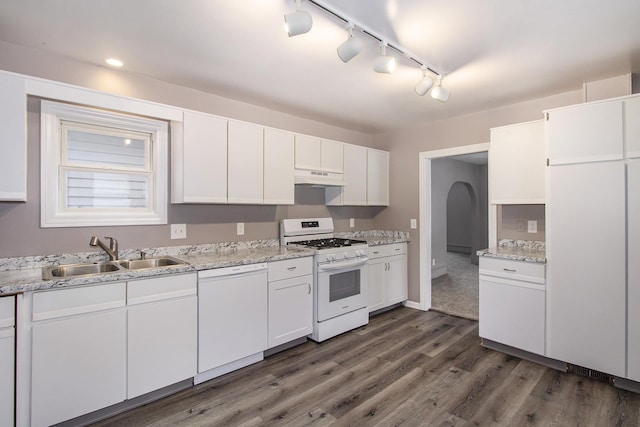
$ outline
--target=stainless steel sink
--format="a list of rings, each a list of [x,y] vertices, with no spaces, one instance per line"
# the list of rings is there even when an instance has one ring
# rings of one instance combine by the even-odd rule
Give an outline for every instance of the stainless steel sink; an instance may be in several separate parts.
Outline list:
[[[177,265],[182,265],[187,264],[183,261],[169,256],[161,256],[163,257],[147,258],[143,259],[127,260],[121,260],[117,261],[122,267],[131,270],[135,270],[153,268],[167,267]]]
[[[122,270],[118,263],[112,262],[96,262],[98,263],[78,264],[73,264],[43,267],[43,279],[48,280],[56,278],[60,278],[80,276],[113,272]]]
[[[188,263],[173,257],[165,256],[151,258],[130,260],[122,260],[81,264],[71,264],[43,267],[43,280],[52,280],[58,278],[65,278],[119,272],[117,271],[134,270],[168,267],[178,265],[184,265]]]

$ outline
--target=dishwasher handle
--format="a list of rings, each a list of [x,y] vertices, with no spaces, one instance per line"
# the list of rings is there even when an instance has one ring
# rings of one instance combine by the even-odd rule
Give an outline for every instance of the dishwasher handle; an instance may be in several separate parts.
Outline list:
[[[219,268],[215,268],[208,270],[203,270],[197,273],[199,278],[226,277],[239,275],[243,274],[247,274],[258,273],[262,271],[267,270],[267,263],[261,263],[257,264],[240,265],[229,267]]]

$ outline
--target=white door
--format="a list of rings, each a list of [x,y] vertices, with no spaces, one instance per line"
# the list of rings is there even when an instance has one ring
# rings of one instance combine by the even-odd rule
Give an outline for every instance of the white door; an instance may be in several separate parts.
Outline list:
[[[622,101],[617,100],[578,105],[551,111],[546,122],[546,136],[548,154],[550,165],[554,165],[607,160],[617,160],[623,158],[623,120]]]
[[[389,153],[380,150],[368,149],[367,154],[367,204],[372,205],[389,206]]]
[[[27,163],[26,120],[27,113],[25,83],[22,77],[4,73],[0,73],[0,117],[2,117],[2,125],[0,129],[0,140],[3,141],[2,147],[3,153],[0,162],[0,200],[9,201],[26,201]]]
[[[344,168],[343,165],[343,144],[342,142],[327,140],[321,140],[321,170],[329,172],[342,173]]]
[[[547,334],[548,338],[547,356],[556,359],[619,376],[625,376],[626,306],[625,273],[626,265],[625,192],[625,166],[623,162],[606,162],[548,167],[547,242],[548,274]]]
[[[386,305],[395,304],[406,300],[408,291],[407,288],[407,259],[406,255],[399,255],[387,258],[387,267],[385,289],[385,297]]]
[[[314,170],[321,170],[321,142],[320,138],[305,135],[297,134],[295,136],[295,169]]]
[[[264,163],[263,146],[263,127],[243,122],[229,121],[228,134],[228,203],[249,204],[263,204],[263,167]]]
[[[291,205],[295,204],[294,185],[294,134],[270,128],[265,128],[264,139],[264,204]]]
[[[191,111],[184,111],[184,123],[172,123],[171,158],[171,171],[172,203],[227,203],[227,120],[219,117]]]
[[[357,205],[367,205],[367,148],[360,146],[349,144],[344,144],[344,179],[347,185],[342,189],[343,195],[343,204],[348,206]]]
[[[268,324],[269,336],[268,347],[272,348],[312,333],[313,309],[313,297],[312,293],[313,275],[308,275],[269,283],[269,320]]]
[[[637,96],[624,100],[624,133],[626,154],[627,158],[640,158],[640,96]]]
[[[384,258],[370,259],[368,267],[369,271],[368,294],[368,311],[371,312],[385,307],[385,279],[386,257],[382,257]]]
[[[628,311],[628,378],[640,382],[640,160],[633,160],[628,162],[628,216],[628,299],[627,303]]]

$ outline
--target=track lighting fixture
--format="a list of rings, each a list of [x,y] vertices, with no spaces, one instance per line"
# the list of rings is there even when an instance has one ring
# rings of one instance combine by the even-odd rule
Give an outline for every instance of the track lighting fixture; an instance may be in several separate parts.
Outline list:
[[[312,28],[313,23],[311,15],[306,11],[301,9],[301,0],[296,0],[296,11],[284,15],[285,25],[285,30],[290,38],[291,37],[306,33]]]
[[[362,49],[362,43],[360,39],[353,37],[353,26],[351,23],[348,27],[348,38],[343,43],[339,45],[337,49],[337,53],[339,57],[342,61],[346,63],[352,59],[360,53]]]
[[[418,57],[397,44],[385,41],[382,35],[344,15],[332,7],[324,0],[304,0],[309,4],[347,24],[348,38],[337,47],[337,54],[342,61],[347,63],[362,51],[363,44],[360,38],[352,36],[355,29],[363,35],[374,39],[380,43],[381,54],[373,62],[372,67],[375,72],[380,73],[390,74],[395,70],[396,60],[394,56],[388,56],[386,50],[388,46],[402,57],[420,66],[422,73],[422,78],[415,87],[415,92],[422,97],[431,90],[431,97],[441,102],[446,102],[450,96],[450,91],[442,86],[442,74]],[[311,15],[301,8],[301,0],[296,0],[296,11],[284,15],[286,32],[291,37],[309,32],[313,24]],[[438,80],[434,87],[434,75]]]
[[[434,78],[427,74],[426,66],[421,68],[423,77],[422,78],[415,88],[416,93],[421,96],[424,96],[429,90],[433,86]]]
[[[450,94],[449,90],[443,87],[442,87],[441,83],[442,77],[438,75],[437,81],[437,85],[432,89],[431,94],[432,98],[433,98],[442,102],[446,102],[449,98]]]
[[[379,73],[383,73],[390,74],[394,71],[395,67],[395,58],[392,56],[386,56],[386,45],[383,41],[380,44],[381,51],[381,55],[376,58],[373,63],[373,68],[375,72]]]

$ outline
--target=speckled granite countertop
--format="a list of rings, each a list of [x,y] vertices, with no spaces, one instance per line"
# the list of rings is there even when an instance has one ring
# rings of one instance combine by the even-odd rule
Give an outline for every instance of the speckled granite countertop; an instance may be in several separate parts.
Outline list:
[[[361,240],[366,240],[369,246],[374,246],[398,243],[405,243],[410,241],[410,235],[408,232],[373,230],[368,230],[366,231],[342,232],[335,233],[336,238],[337,237],[358,239]]]
[[[545,243],[543,242],[516,240],[500,240],[498,247],[484,249],[477,251],[477,256],[482,256],[537,263],[546,263],[546,251]]]
[[[7,294],[94,284],[125,280],[139,279],[148,277],[248,264],[275,261],[309,256],[313,255],[313,251],[307,250],[280,248],[277,240],[219,243],[202,245],[141,249],[150,257],[168,255],[176,257],[188,263],[184,265],[138,270],[127,270],[88,276],[51,280],[42,280],[42,266],[103,261],[106,257],[100,252],[93,252],[59,255],[8,258],[0,259],[0,294]],[[134,259],[140,257],[140,250],[123,250],[120,255],[120,259]]]
[[[218,243],[186,246],[179,246],[121,250],[120,259],[139,259],[141,250],[149,257],[169,255],[179,258],[188,264],[184,265],[138,270],[128,270],[87,276],[50,280],[42,280],[42,267],[56,265],[105,261],[105,254],[101,252],[90,252],[70,254],[6,258],[0,259],[0,294],[6,294],[96,284],[117,281],[138,279],[162,275],[179,273],[290,259],[314,255],[312,250],[290,249],[280,247],[277,239],[255,241]],[[388,231],[371,230],[354,232],[334,233],[339,237],[366,240],[370,246],[405,242],[409,242],[409,233]]]

